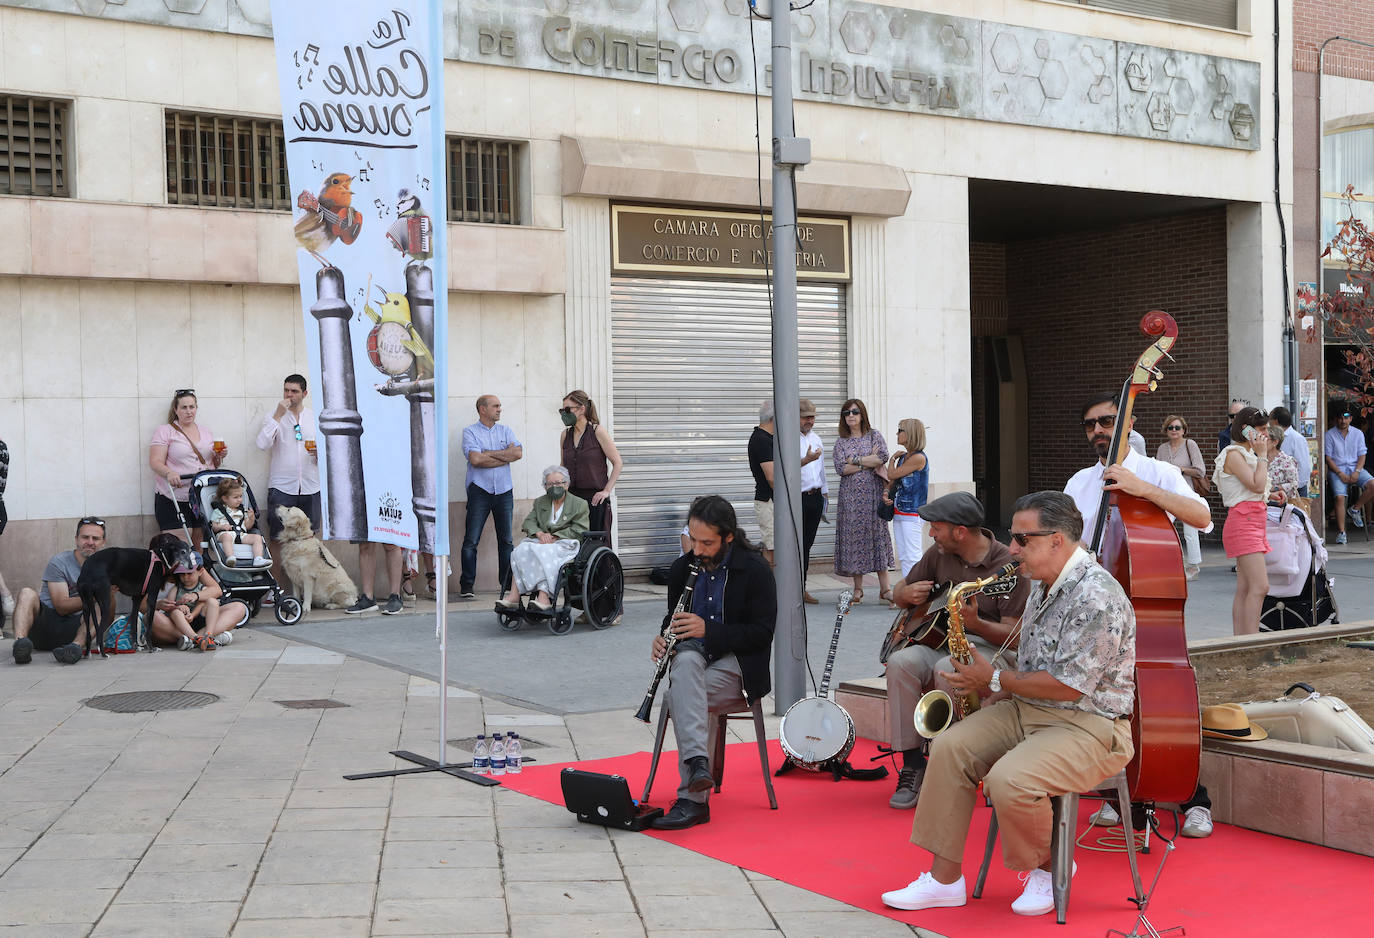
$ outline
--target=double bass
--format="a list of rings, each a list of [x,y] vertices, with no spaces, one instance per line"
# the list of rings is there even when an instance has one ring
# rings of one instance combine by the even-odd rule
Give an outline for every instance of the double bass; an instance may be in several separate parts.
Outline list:
[[[1131,721],[1135,754],[1125,770],[1133,802],[1185,802],[1193,796],[1198,782],[1201,736],[1197,682],[1188,654],[1184,624],[1184,609],[1187,593],[1181,546],[1167,512],[1145,499],[1104,489],[1091,544],[1092,551],[1130,597],[1136,616],[1135,700]],[[1129,449],[1128,432],[1136,396],[1154,391],[1162,374],[1158,367],[1178,338],[1178,326],[1170,314],[1154,309],[1141,320],[1142,333],[1158,337],[1140,356],[1122,388],[1108,464],[1122,464]]]

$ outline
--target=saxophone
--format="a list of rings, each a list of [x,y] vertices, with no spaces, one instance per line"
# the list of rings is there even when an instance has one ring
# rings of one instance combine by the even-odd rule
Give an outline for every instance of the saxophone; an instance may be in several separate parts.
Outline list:
[[[986,578],[958,584],[950,589],[945,606],[947,617],[947,644],[951,657],[963,664],[973,664],[972,648],[965,633],[962,620],[962,606],[969,597],[980,593],[1007,591],[1014,587],[1016,581],[1014,573],[1020,562],[1014,560]],[[946,691],[935,689],[924,694],[917,703],[913,718],[917,733],[931,740],[952,723],[956,709],[960,720],[980,707],[980,700],[976,692],[951,697]]]

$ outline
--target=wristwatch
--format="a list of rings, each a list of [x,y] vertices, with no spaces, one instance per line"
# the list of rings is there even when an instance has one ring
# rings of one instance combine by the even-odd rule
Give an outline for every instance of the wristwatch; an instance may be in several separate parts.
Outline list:
[[[989,687],[992,692],[996,693],[1002,690],[1000,679],[1001,669],[995,669],[989,682]]]

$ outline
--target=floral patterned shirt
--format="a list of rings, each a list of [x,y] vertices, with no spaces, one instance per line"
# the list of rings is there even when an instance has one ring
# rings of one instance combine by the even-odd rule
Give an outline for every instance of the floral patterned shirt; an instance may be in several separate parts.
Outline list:
[[[1045,671],[1059,681],[1083,695],[1074,701],[1033,699],[1035,704],[1094,713],[1113,719],[1128,715],[1133,711],[1135,648],[1135,617],[1131,603],[1118,582],[1085,551],[1079,547],[1054,584],[1047,589],[1044,583],[1036,582],[1022,618],[1017,670],[1021,672]]]

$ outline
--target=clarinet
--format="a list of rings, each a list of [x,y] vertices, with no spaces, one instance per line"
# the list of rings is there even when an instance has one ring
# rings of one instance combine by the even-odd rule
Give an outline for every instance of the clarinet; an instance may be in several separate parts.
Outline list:
[[[673,612],[668,618],[669,626],[665,634],[666,646],[663,656],[659,660],[654,677],[636,714],[635,718],[647,724],[651,722],[651,710],[660,683],[667,672],[677,638],[671,627],[672,616],[678,613],[688,611],[691,604],[695,581],[701,569],[699,561],[694,558],[688,568],[687,576],[680,600]]]

